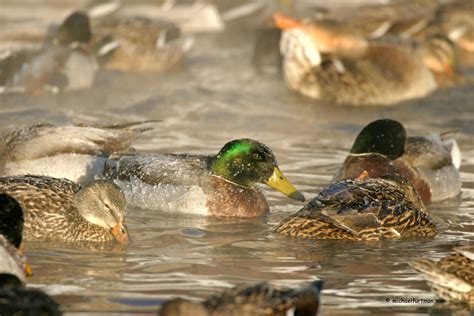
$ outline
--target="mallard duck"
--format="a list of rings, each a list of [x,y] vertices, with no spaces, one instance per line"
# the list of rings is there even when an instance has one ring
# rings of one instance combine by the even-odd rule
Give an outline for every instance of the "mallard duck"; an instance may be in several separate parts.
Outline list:
[[[432,237],[436,235],[435,224],[427,212],[421,199],[414,188],[404,177],[394,174],[388,174],[378,178],[371,178],[347,179],[336,182],[325,188],[301,210],[285,219],[276,227],[276,232],[286,235],[312,239],[320,239],[367,240],[394,239],[423,236]]]
[[[280,48],[283,55],[283,67],[285,79],[289,88],[311,98],[334,103],[357,105],[389,105],[410,99],[426,96],[437,88],[437,84],[432,73],[423,60],[424,51],[416,46],[403,44],[398,41],[385,39],[375,40],[369,40],[358,34],[343,24],[328,20],[314,21],[310,23],[303,23],[279,14],[274,14],[275,25],[284,30],[280,43]]]
[[[5,91],[26,91],[36,94],[40,93],[45,89],[49,89],[55,92],[61,90],[76,90],[90,87],[93,83],[98,66],[95,58],[88,47],[91,35],[88,15],[80,12],[74,12],[62,23],[54,40],[51,45],[47,45],[39,52],[23,63],[19,69],[12,72],[11,77],[6,82]],[[17,54],[12,54],[12,59],[18,59]]]
[[[25,259],[22,255],[22,240],[24,220],[23,211],[17,201],[7,194],[0,194],[0,287],[9,286],[21,286],[25,284],[25,274],[29,274],[31,272],[27,264]]]
[[[220,295],[214,296],[203,302],[195,302],[188,300],[179,298],[166,302],[161,309],[159,313],[160,316],[191,316],[246,315],[267,316],[276,315],[290,315],[313,316],[317,314],[320,303],[320,293],[323,285],[323,281],[319,280],[311,283],[307,286],[299,289],[288,289],[280,290],[266,283],[262,283],[252,286],[245,285],[237,287],[227,291]]]
[[[179,28],[170,22],[142,17],[130,17],[112,15],[99,19],[93,21],[93,44],[96,48],[99,61],[104,69],[138,72],[159,71],[173,69],[180,65],[183,61],[186,54],[191,48],[193,44],[191,38],[185,38],[181,37]]]
[[[378,177],[385,173],[397,173],[406,177],[416,189],[426,204],[434,201],[438,201],[460,195],[461,183],[459,171],[461,157],[459,147],[454,139],[442,140],[439,134],[426,137],[407,137],[403,125],[397,121],[388,119],[381,119],[370,123],[360,132],[342,166],[335,177],[336,180],[358,177],[363,171],[367,171],[370,177]]]
[[[251,217],[260,216],[269,209],[268,204],[264,196],[253,184],[258,183],[264,183],[274,189],[279,191],[293,199],[304,201],[304,196],[292,186],[290,182],[282,175],[272,151],[265,145],[257,141],[249,139],[238,139],[229,142],[221,149],[217,155],[210,156],[194,155],[147,155],[119,156],[106,162],[105,173],[108,178],[115,179],[125,192],[129,204],[140,208],[157,209],[168,211],[223,216]]]
[[[2,315],[26,315],[31,316],[35,315],[42,316],[61,316],[62,314],[60,307],[57,303],[46,294],[37,290],[20,287],[5,287],[0,289],[0,310],[2,311]]]
[[[89,125],[83,124],[56,126],[49,124],[39,124],[27,127],[18,128],[5,133],[3,141],[0,145],[0,174],[9,176],[27,174],[42,175],[68,179],[75,182],[85,182],[92,181],[97,174],[102,174],[106,158],[113,153],[129,150],[131,142],[144,132],[153,128],[150,124],[157,121],[143,121],[112,125]]]
[[[455,253],[443,258],[436,262],[432,260],[420,258],[415,260],[410,263],[413,268],[422,274],[441,297],[449,301],[467,304],[471,311],[474,310],[474,245],[466,246],[455,248]]]
[[[103,242],[115,240],[125,245],[128,241],[128,233],[124,225],[124,215],[126,208],[126,200],[120,188],[112,182],[105,180],[99,180],[88,183],[82,186],[68,180],[42,176],[25,175],[12,177],[0,177],[0,193],[6,193],[18,200],[25,213],[24,238],[28,240],[52,240],[70,242],[80,241]]]

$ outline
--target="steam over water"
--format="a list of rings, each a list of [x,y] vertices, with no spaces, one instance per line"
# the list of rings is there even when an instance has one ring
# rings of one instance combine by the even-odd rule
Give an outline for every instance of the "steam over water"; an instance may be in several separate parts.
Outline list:
[[[272,211],[267,216],[250,220],[214,218],[195,215],[172,214],[156,210],[129,209],[126,219],[132,243],[125,251],[90,249],[62,244],[26,242],[26,254],[35,274],[28,280],[29,286],[42,288],[64,306],[65,312],[128,314],[153,314],[164,300],[177,296],[200,299],[238,284],[267,280],[290,286],[318,278],[326,280],[323,294],[321,315],[379,315],[386,312],[408,315],[428,313],[442,315],[448,304],[416,303],[395,303],[392,299],[437,299],[436,295],[406,263],[417,257],[440,258],[451,252],[454,245],[473,243],[474,237],[474,87],[472,83],[436,92],[424,99],[410,101],[391,107],[368,107],[354,108],[317,103],[289,91],[279,75],[258,74],[250,64],[254,33],[248,25],[239,26],[234,22],[226,32],[195,35],[195,43],[182,69],[159,74],[147,73],[100,72],[93,87],[88,90],[36,97],[18,94],[0,95],[0,123],[2,130],[43,122],[62,124],[69,122],[108,123],[155,119],[163,121],[136,141],[134,147],[139,151],[151,153],[172,153],[215,154],[229,140],[246,137],[260,140],[273,150],[283,173],[310,200],[329,182],[350,148],[357,133],[366,123],[379,118],[392,118],[402,122],[410,135],[421,135],[454,130],[462,153],[462,195],[455,199],[428,206],[440,232],[434,240],[369,242],[315,241],[291,239],[271,232],[281,219],[300,209],[304,204],[263,187]],[[62,6],[39,6],[36,2],[17,4],[9,0],[5,4],[12,20],[20,20],[38,8],[37,23],[43,26],[60,20],[58,12],[68,12],[74,3],[67,2]]]

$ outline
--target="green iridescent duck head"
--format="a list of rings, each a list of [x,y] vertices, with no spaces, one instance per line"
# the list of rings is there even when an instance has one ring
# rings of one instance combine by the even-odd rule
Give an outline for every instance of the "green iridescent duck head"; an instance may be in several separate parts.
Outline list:
[[[406,132],[402,124],[397,121],[388,119],[381,119],[372,122],[365,126],[358,135],[350,151],[351,154],[363,154],[376,153],[385,156],[391,160],[394,160],[403,155],[406,141]]]
[[[64,45],[69,45],[76,42],[79,43],[87,43],[91,40],[92,35],[89,18],[87,14],[77,11],[67,17],[60,26],[56,37],[59,44]]]
[[[230,182],[246,187],[251,187],[256,183],[263,183],[293,199],[304,201],[304,197],[302,193],[295,189],[291,183],[285,178],[279,169],[275,158],[271,150],[265,145],[257,141],[250,139],[239,139],[228,142],[215,157],[211,165],[211,174],[225,179]]]

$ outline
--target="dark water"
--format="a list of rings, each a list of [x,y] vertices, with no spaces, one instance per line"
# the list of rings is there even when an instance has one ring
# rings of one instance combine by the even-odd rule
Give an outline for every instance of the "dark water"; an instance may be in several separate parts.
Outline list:
[[[432,205],[428,208],[439,227],[439,234],[434,240],[414,241],[360,242],[295,240],[274,234],[271,229],[284,217],[300,209],[304,205],[264,188],[272,210],[267,217],[251,220],[207,218],[163,213],[159,211],[131,209],[127,215],[128,226],[133,242],[125,251],[104,250],[32,242],[26,243],[26,252],[35,274],[28,280],[31,287],[39,287],[51,294],[72,314],[153,314],[162,301],[177,295],[189,298],[202,298],[238,284],[266,280],[285,285],[294,285],[317,278],[326,279],[321,315],[378,315],[383,314],[412,315],[417,314],[448,315],[452,312],[446,304],[392,302],[398,299],[438,299],[423,280],[406,263],[417,257],[439,258],[451,252],[454,245],[473,243],[474,237],[474,85],[470,84],[436,92],[425,99],[406,102],[392,107],[351,108],[313,102],[290,92],[278,76],[257,74],[251,66],[252,34],[234,28],[224,33],[195,36],[195,46],[182,70],[161,74],[130,74],[115,72],[100,73],[93,88],[86,91],[34,97],[19,95],[0,95],[0,125],[4,129],[40,122],[61,123],[71,122],[108,123],[152,119],[162,120],[156,129],[144,135],[134,144],[138,150],[159,153],[177,152],[200,153],[216,153],[228,140],[244,137],[259,139],[273,149],[282,171],[310,199],[330,180],[349,149],[355,136],[362,126],[375,119],[385,117],[399,120],[405,124],[410,135],[422,135],[458,129],[456,136],[463,154],[461,173],[463,183],[462,194],[458,199]]]

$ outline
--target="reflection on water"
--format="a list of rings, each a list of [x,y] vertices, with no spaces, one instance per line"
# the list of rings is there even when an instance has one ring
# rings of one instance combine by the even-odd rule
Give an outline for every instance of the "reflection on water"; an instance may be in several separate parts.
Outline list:
[[[127,74],[115,72],[100,73],[96,86],[89,91],[31,97],[20,95],[0,95],[0,123],[3,129],[40,122],[62,123],[70,121],[113,123],[134,120],[159,119],[163,122],[139,139],[135,146],[138,150],[157,153],[177,152],[200,153],[215,153],[229,140],[242,137],[256,138],[270,146],[274,151],[282,171],[308,198],[315,196],[330,179],[345,156],[358,130],[369,121],[383,117],[397,119],[405,124],[410,134],[427,134],[455,129],[460,131],[456,136],[463,154],[461,173],[463,188],[461,197],[428,207],[441,230],[433,241],[411,241],[359,242],[295,240],[274,234],[271,229],[284,217],[301,208],[303,204],[264,188],[273,212],[262,218],[251,220],[208,218],[197,216],[175,215],[158,211],[130,209],[127,215],[128,228],[133,242],[124,252],[119,249],[90,249],[61,244],[27,243],[26,252],[35,274],[29,280],[31,286],[44,288],[71,312],[153,313],[165,299],[178,295],[189,298],[201,298],[241,283],[268,280],[287,285],[319,278],[326,280],[322,301],[322,315],[379,315],[383,313],[444,315],[450,313],[446,304],[400,304],[385,301],[394,298],[436,298],[424,281],[406,263],[416,257],[441,258],[450,252],[453,246],[474,241],[474,107],[472,103],[474,93],[473,84],[437,92],[425,99],[406,102],[398,106],[386,108],[350,108],[318,104],[290,92],[278,77],[256,74],[250,64],[251,48],[249,35],[233,30],[223,34],[199,35],[184,70],[162,74]]]

